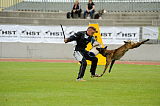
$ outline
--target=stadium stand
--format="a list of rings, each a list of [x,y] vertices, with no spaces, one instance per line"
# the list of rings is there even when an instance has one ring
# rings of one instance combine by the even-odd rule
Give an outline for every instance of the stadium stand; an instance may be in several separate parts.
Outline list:
[[[78,19],[74,20],[70,19],[66,19],[66,15],[65,11],[64,13],[51,12],[53,13],[45,12],[39,12],[35,14],[35,12],[0,12],[0,23],[20,24],[29,24],[46,25],[56,25],[60,23],[62,23],[65,25],[86,25],[90,22],[93,22],[98,23],[103,26],[107,25],[110,26],[156,26],[160,25],[160,17],[159,12],[153,13],[155,12],[143,12],[129,13],[131,12],[125,13],[120,12],[118,13],[105,13],[102,20],[94,20]]]
[[[107,12],[103,15],[101,20],[97,19],[68,19],[66,17],[66,13],[71,10],[72,7],[74,2],[44,2],[45,0],[41,2],[32,2],[35,0],[27,0],[23,1],[21,0],[17,0],[17,2],[11,3],[5,7],[1,13],[0,11],[0,23],[3,24],[19,24],[40,25],[58,25],[63,23],[63,25],[88,25],[88,23],[99,23],[100,26],[160,26],[160,2],[133,2],[132,0],[128,0],[131,2],[115,2],[115,0],[109,0],[112,2],[106,2],[102,0],[100,1],[102,2],[95,2],[96,6],[96,10],[105,9]],[[81,2],[81,7],[84,11],[85,5],[86,7],[86,2]],[[155,41],[154,39],[154,43],[159,43],[159,41]],[[10,0],[5,0],[8,1],[12,1]]]
[[[160,2],[134,2],[130,1],[132,2],[96,2],[96,10],[104,9],[108,11],[109,12],[137,12],[152,11],[157,12],[155,11],[160,11]],[[73,5],[73,2],[35,2],[31,1],[29,2],[23,1],[6,8],[5,7],[3,11],[41,11],[54,12],[65,11],[70,11]],[[82,9],[84,10],[86,6],[87,3],[85,2],[81,2],[80,4]]]

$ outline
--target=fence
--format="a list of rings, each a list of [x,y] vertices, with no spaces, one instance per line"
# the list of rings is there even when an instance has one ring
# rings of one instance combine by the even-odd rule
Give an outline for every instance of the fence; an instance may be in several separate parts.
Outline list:
[[[64,11],[70,11],[72,7],[75,0],[0,0],[0,10],[7,11],[42,11],[47,12]],[[96,10],[104,9],[108,11],[109,12],[116,12],[123,11],[121,12],[144,11],[160,11],[160,1],[158,0],[92,0],[94,1],[96,6]],[[86,5],[88,1],[89,0],[79,0],[82,9],[85,9]]]

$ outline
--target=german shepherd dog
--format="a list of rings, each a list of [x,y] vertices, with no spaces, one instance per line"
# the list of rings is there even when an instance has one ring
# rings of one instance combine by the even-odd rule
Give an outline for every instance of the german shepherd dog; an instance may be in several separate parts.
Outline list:
[[[103,10],[99,10],[98,13],[95,14],[94,19],[102,19],[102,15],[107,12],[105,11],[107,10],[101,9]]]
[[[148,41],[150,40],[148,39],[140,42],[135,43],[131,41],[124,41],[125,44],[118,48],[113,50],[107,50],[107,46],[104,48],[96,48],[99,52],[101,54],[105,57],[106,57],[106,63],[103,73],[100,75],[103,76],[103,75],[106,71],[107,67],[110,65],[109,73],[110,73],[113,65],[115,61],[120,59],[129,49],[133,49],[138,47],[142,44],[143,44]],[[111,66],[110,64],[111,62]]]

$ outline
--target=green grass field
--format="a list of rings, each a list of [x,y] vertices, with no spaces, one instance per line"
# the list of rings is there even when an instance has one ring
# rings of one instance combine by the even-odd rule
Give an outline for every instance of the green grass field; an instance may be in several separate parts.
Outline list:
[[[75,63],[54,63],[32,62],[0,62],[0,106],[160,106],[160,66],[146,65],[137,65],[115,64],[111,73],[107,75],[106,73],[102,78],[90,78],[89,67],[88,65],[84,79],[86,79],[86,82],[76,82],[77,73],[79,68],[79,65]],[[97,73],[102,73],[103,66],[98,66]]]

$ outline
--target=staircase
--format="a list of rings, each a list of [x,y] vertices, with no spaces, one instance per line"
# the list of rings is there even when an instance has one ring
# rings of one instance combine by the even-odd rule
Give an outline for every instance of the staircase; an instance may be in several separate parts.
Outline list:
[[[104,14],[103,13],[102,19],[67,19],[66,16],[66,12],[20,12],[22,11],[16,12],[6,12],[2,11],[4,12],[0,12],[0,24],[20,24],[39,25],[57,25],[61,24],[66,25],[88,25],[88,23],[99,23],[99,25],[104,26],[160,26],[160,12],[108,12]]]

